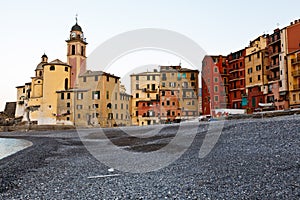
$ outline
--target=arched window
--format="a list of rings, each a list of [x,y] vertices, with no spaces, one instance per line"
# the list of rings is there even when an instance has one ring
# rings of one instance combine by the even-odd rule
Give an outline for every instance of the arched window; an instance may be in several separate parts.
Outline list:
[[[65,81],[65,90],[68,90],[68,78],[66,78]]]
[[[108,109],[111,109],[112,105],[111,103],[108,103],[107,106]]]
[[[50,66],[50,71],[54,71],[55,70],[55,66],[51,65],[53,66]]]
[[[75,45],[72,45],[72,50],[71,54],[74,55],[75,55]]]

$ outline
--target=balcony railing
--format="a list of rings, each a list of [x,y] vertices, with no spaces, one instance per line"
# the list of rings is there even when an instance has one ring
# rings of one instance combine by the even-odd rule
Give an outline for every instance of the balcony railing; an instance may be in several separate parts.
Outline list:
[[[268,81],[275,81],[280,79],[280,77],[278,76],[274,77],[268,77]]]
[[[296,84],[294,85],[293,86],[294,90],[300,90],[300,84]]]
[[[279,63],[275,63],[275,64],[270,65],[269,70],[271,70],[279,68]]]
[[[300,58],[296,58],[291,60],[292,65],[294,65],[300,63]]]
[[[297,77],[299,77],[300,75],[300,70],[298,70],[293,72],[292,71],[292,76]]]

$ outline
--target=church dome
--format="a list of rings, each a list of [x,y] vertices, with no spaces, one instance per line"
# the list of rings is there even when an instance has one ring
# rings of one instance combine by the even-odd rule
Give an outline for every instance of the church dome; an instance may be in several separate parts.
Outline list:
[[[82,28],[77,24],[77,21],[76,24],[72,27],[71,31],[78,31],[82,32]]]
[[[47,63],[44,62],[41,62],[37,65],[36,70],[42,70],[43,69],[43,65]]]
[[[41,62],[37,65],[36,70],[42,70],[43,69],[43,65],[47,63],[48,58],[46,54],[44,53],[41,58],[42,58]]]

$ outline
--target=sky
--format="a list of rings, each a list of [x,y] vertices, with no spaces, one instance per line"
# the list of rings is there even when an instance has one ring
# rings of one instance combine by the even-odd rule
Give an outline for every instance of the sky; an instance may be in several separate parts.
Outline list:
[[[271,33],[276,28],[283,28],[296,19],[300,18],[299,14],[300,0],[289,0],[287,4],[282,1],[262,1],[258,0],[246,1],[231,0],[223,1],[212,0],[208,1],[196,0],[153,0],[149,1],[141,0],[106,0],[88,1],[30,0],[23,1],[17,0],[6,1],[0,0],[0,36],[1,40],[0,54],[1,58],[0,89],[1,93],[0,102],[0,111],[4,109],[5,102],[16,101],[16,87],[30,81],[34,74],[34,70],[45,52],[50,60],[59,59],[66,62],[66,40],[69,36],[70,30],[75,23],[75,17],[78,13],[78,23],[82,28],[88,43],[87,55],[108,39],[124,32],[142,28],[155,28],[171,30],[184,35],[192,40],[202,47],[207,54],[214,55],[226,55],[248,46],[250,41],[265,33]],[[165,55],[158,58],[148,57],[154,61],[147,60],[144,64],[167,64],[176,65],[181,61],[172,55]],[[124,58],[135,66],[134,60]],[[124,66],[119,60],[116,64]]]

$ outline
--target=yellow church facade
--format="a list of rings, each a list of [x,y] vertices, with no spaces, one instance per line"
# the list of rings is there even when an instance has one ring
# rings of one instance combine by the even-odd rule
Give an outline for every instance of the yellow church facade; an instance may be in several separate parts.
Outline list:
[[[37,66],[35,70],[35,76],[31,78],[31,82],[17,87],[17,100],[16,117],[23,117],[23,121],[40,125],[61,125],[90,126],[110,127],[115,126],[123,126],[131,124],[130,115],[130,107],[131,96],[126,93],[125,89],[121,86],[119,77],[103,72],[86,70],[86,47],[88,43],[84,37],[82,29],[77,23],[71,29],[69,38],[67,41],[67,62],[65,63],[58,59],[48,62],[48,58],[45,54],[41,57],[41,61]]]

